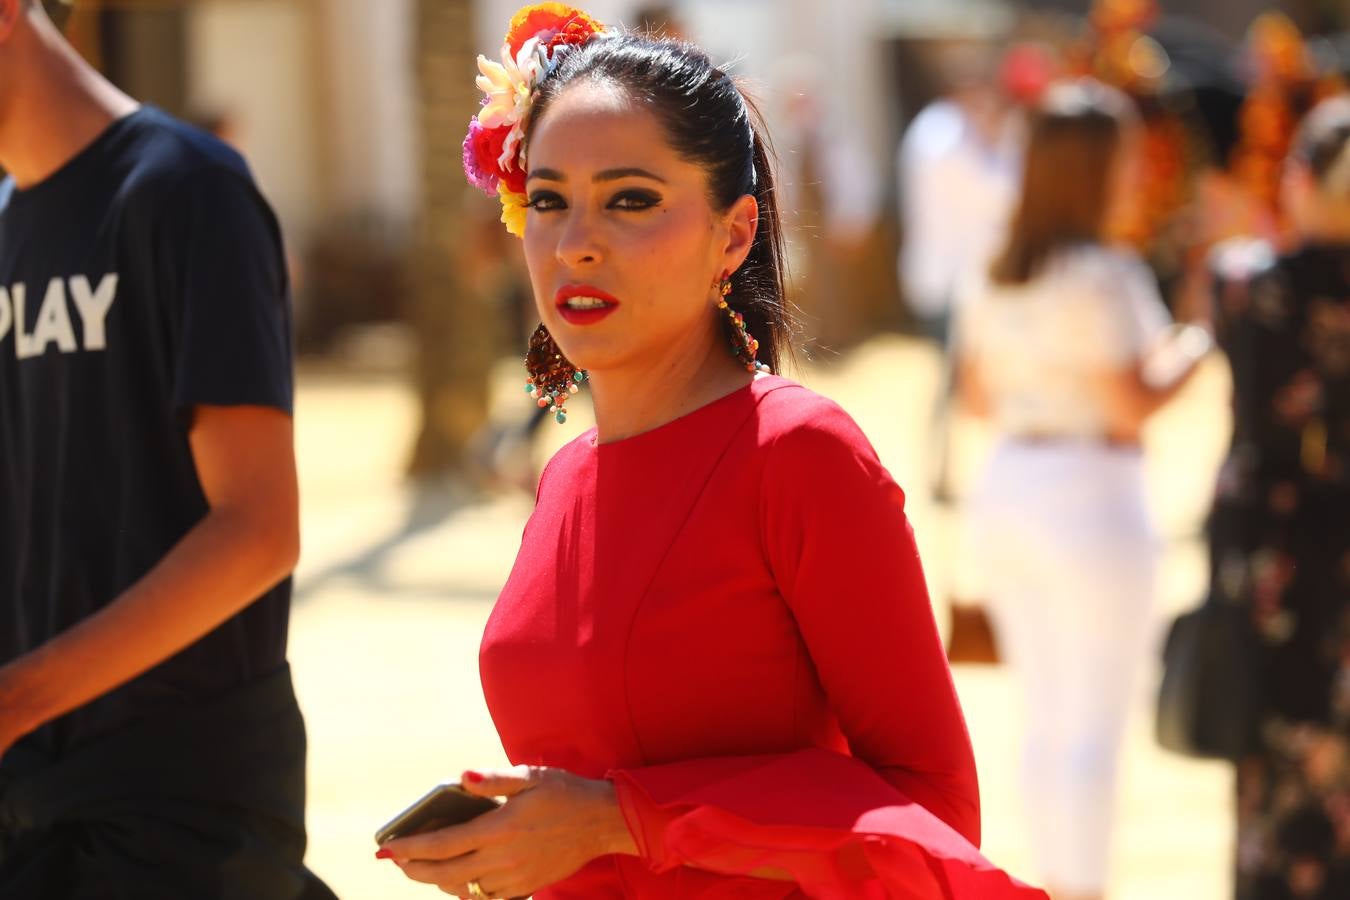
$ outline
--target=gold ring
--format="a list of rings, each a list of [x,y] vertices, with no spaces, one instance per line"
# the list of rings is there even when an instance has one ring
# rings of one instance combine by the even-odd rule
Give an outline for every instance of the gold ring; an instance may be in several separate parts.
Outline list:
[[[481,886],[477,880],[470,880],[467,884],[470,896],[474,900],[489,900],[489,895],[485,893]]]

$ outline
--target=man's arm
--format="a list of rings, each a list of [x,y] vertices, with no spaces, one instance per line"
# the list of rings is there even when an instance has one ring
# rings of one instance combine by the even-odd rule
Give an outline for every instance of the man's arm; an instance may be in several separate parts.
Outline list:
[[[106,607],[40,647],[0,668],[0,756],[22,735],[106,693],[176,654],[236,614],[290,573],[299,556],[298,493],[291,418],[280,410],[255,406],[219,407],[197,406],[190,441],[198,476],[209,506],[209,511],[153,569]]]

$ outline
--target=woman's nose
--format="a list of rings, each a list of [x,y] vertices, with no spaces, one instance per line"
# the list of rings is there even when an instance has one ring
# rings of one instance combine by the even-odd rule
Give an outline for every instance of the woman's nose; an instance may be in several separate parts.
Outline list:
[[[600,262],[603,256],[597,234],[590,218],[585,212],[579,211],[568,214],[558,238],[556,253],[559,262],[568,266],[586,265]]]

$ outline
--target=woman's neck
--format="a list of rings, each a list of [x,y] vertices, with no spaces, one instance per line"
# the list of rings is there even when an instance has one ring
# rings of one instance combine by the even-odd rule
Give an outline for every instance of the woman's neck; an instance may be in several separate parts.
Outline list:
[[[680,349],[639,369],[591,372],[590,381],[595,410],[599,443],[612,443],[656,429],[748,385],[754,378],[720,345],[712,344],[692,355]]]

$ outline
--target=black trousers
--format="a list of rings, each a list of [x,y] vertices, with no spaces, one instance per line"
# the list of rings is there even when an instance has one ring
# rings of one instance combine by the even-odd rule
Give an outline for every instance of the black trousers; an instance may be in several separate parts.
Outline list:
[[[336,896],[305,867],[304,793],[305,733],[287,668],[257,682],[194,708],[152,716],[55,760],[41,759],[19,748],[4,759],[0,772],[0,898],[8,900],[334,900]]]

